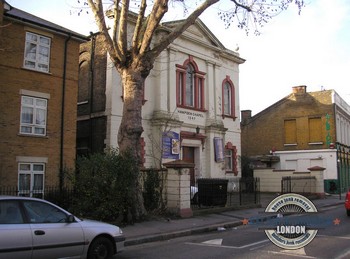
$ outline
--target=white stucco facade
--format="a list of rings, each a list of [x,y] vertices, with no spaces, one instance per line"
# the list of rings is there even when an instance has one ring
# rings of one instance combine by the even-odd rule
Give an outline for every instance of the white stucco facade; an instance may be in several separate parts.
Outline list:
[[[333,103],[335,103],[335,110],[336,132],[336,136],[337,142],[338,142],[344,145],[350,146],[350,105],[343,100],[334,90],[333,97]]]
[[[239,65],[243,63],[244,59],[240,58],[238,53],[226,49],[207,28],[201,21],[197,20],[181,37],[176,40],[157,58],[153,69],[145,82],[145,93],[142,114],[143,137],[145,156],[144,167],[159,167],[164,163],[178,158],[185,160],[184,153],[190,153],[190,157],[195,165],[194,174],[195,178],[232,178],[241,176],[240,156],[241,152],[241,136],[239,116],[240,112],[239,99]],[[111,63],[108,63],[106,72],[107,120],[107,136],[105,142],[106,146],[117,147],[117,136],[123,110],[121,79]],[[198,93],[203,96],[201,101],[205,103],[202,109],[180,106],[178,100],[179,96],[177,67],[182,66],[188,61],[196,66],[203,81],[203,93]],[[227,79],[233,84],[234,107],[232,116],[223,116],[223,83]],[[162,136],[164,131],[179,134],[179,142],[178,157],[175,150],[174,157],[170,158],[164,156],[164,140]],[[225,168],[225,157],[218,162],[218,143],[222,143],[223,152],[225,145],[233,152],[232,158],[235,169],[230,171]]]
[[[276,164],[275,169],[279,170],[294,170],[297,172],[302,172],[309,171],[308,168],[317,167],[322,167],[326,169],[323,172],[323,176],[324,180],[337,179],[337,170],[336,149],[322,149],[318,150],[309,150],[287,151],[276,151],[275,155],[279,156],[280,162]]]

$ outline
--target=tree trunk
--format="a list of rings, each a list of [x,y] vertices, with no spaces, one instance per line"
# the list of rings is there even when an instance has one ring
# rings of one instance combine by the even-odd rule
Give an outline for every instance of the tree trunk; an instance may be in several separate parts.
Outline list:
[[[120,153],[130,152],[133,156],[135,160],[136,166],[139,170],[141,163],[141,143],[140,141],[143,130],[142,125],[142,107],[144,95],[144,88],[143,90],[144,79],[139,71],[129,67],[121,71],[123,90],[123,114],[118,134],[118,142]],[[141,186],[140,187],[139,177],[136,177],[134,186],[131,186],[132,190],[132,194],[133,202],[131,200],[132,208],[130,208],[133,220],[140,220],[146,215]],[[138,176],[140,171],[138,170]]]

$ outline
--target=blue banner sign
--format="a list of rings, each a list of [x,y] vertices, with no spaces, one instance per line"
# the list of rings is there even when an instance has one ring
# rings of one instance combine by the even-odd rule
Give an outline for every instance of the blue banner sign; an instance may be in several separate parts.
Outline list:
[[[169,132],[163,132],[162,141],[162,147],[163,149],[162,158],[171,159],[179,159],[180,153],[180,141],[179,134],[175,132],[171,131],[167,131]]]

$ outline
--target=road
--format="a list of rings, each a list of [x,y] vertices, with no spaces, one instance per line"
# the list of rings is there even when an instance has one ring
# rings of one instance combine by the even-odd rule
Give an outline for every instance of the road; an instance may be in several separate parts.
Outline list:
[[[256,224],[251,224],[238,227],[209,233],[178,238],[166,241],[150,243],[139,245],[126,247],[125,251],[118,255],[118,258],[153,258],[180,259],[213,258],[284,258],[288,259],[293,258],[337,258],[350,258],[350,217],[346,217],[345,208],[341,205],[330,207],[317,214],[321,218],[327,221],[323,229],[319,229],[316,236],[311,243],[303,248],[295,250],[285,250],[278,247],[271,242],[267,237],[264,231],[258,228]]]

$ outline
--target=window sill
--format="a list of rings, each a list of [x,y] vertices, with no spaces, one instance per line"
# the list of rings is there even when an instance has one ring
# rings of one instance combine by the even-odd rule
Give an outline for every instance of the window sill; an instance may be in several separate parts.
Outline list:
[[[46,135],[40,135],[30,134],[18,133],[17,135],[21,137],[30,137],[39,138],[43,138],[47,139],[50,138]]]
[[[82,102],[78,102],[77,105],[79,106],[80,105],[84,105],[89,103],[89,101],[80,101]]]
[[[199,108],[189,106],[179,105],[178,103],[177,107],[180,108],[191,110],[202,112],[206,112],[208,110]]]
[[[237,117],[236,116],[232,116],[223,114],[222,117],[224,120],[226,118],[236,120]]]
[[[309,142],[308,145],[323,145],[323,142]]]
[[[52,73],[39,70],[29,68],[25,67],[22,67],[22,69],[34,72],[42,73],[43,74],[52,75]]]

